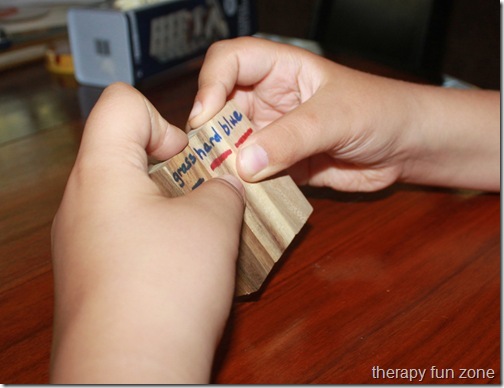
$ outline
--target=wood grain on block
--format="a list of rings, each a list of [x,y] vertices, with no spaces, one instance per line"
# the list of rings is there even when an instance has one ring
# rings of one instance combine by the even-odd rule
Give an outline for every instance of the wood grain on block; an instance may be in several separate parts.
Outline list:
[[[285,175],[254,183],[242,182],[246,192],[246,206],[241,234],[241,240],[237,268],[236,295],[249,294],[258,290],[279,258],[305,223],[312,211],[312,207],[289,176]],[[190,192],[209,179],[227,174],[239,177],[236,170],[236,157],[238,150],[254,131],[250,122],[240,111],[233,101],[229,101],[217,115],[201,127],[189,132],[189,144],[183,151],[169,160],[151,167],[149,173],[166,196],[175,197]]]

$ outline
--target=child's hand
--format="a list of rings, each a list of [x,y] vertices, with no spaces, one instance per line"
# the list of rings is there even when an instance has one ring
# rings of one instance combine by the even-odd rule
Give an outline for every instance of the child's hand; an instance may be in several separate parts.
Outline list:
[[[256,38],[239,38],[214,44],[208,51],[199,78],[199,89],[189,123],[190,127],[195,128],[201,125],[220,110],[228,97],[235,99],[259,131],[252,136],[238,154],[237,167],[242,178],[249,181],[258,181],[294,165],[288,172],[298,183],[319,186],[328,186],[343,190],[375,190],[386,186],[396,180],[401,171],[396,155],[392,153],[400,135],[391,124],[378,137],[371,131],[380,124],[376,121],[369,125],[369,117],[378,109],[377,102],[385,103],[386,95],[390,101],[399,97],[386,91],[394,88],[382,79],[340,66],[324,58],[293,46],[283,45]]]
[[[259,131],[250,137],[240,150],[237,159],[237,168],[242,178],[248,181],[258,181],[286,169],[299,184],[326,186],[345,191],[371,191],[383,188],[398,180],[415,183],[494,190],[500,190],[500,151],[500,96],[498,92],[449,90],[445,88],[408,83],[376,76],[353,70],[301,49],[256,38],[245,37],[215,43],[208,51],[199,78],[199,89],[189,122],[189,127],[196,128],[208,120],[220,110],[228,98],[234,98]]]
[[[63,383],[147,383],[208,382],[214,353],[229,313],[234,290],[235,268],[244,204],[242,186],[236,178],[211,180],[190,194],[174,199],[164,198],[147,173],[147,154],[164,161],[183,149],[187,143],[187,135],[165,121],[154,108],[138,91],[126,85],[116,84],[106,89],[89,117],[78,156],[68,182],[62,202],[54,221],[52,234],[56,303],[56,312],[53,354],[53,381]]]

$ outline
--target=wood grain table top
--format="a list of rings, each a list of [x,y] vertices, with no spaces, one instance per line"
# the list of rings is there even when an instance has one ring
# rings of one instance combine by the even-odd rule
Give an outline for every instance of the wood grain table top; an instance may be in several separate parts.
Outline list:
[[[326,189],[302,188],[315,212],[281,259],[259,294],[236,302],[216,357],[212,379],[216,383],[409,383],[500,383],[500,195],[396,184],[377,193],[341,193]],[[57,78],[46,72],[41,62],[0,73],[0,383],[48,383],[53,311],[53,291],[50,243],[51,222],[59,203],[78,149],[86,115],[101,90],[77,85],[69,78]],[[172,124],[184,127],[197,89],[197,70],[147,87],[142,91]],[[349,65],[392,77],[398,73],[386,68],[347,60]]]

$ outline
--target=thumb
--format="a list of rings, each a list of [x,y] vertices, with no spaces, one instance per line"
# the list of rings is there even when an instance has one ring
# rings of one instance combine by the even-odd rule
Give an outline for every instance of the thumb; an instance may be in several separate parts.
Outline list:
[[[330,106],[324,106],[324,98],[312,98],[252,135],[240,150],[237,156],[237,169],[240,177],[246,181],[253,182],[262,180],[279,172],[312,155],[328,150],[332,147],[332,142],[329,138],[329,132],[323,129],[330,120],[330,112],[335,108]]]
[[[193,205],[197,203],[209,212],[209,216],[214,218],[214,224],[229,225],[230,231],[236,230],[238,237],[241,227],[245,206],[245,190],[240,180],[234,176],[230,175],[223,175],[223,176],[211,179],[203,184],[195,190],[186,195]]]

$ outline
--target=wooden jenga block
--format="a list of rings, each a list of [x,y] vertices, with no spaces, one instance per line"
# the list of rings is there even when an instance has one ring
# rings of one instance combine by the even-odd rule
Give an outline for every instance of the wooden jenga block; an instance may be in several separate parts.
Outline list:
[[[258,290],[277,261],[307,220],[313,209],[291,178],[287,174],[257,183],[242,182],[246,192],[246,205],[241,233],[241,241],[237,266],[236,295],[246,295]],[[229,101],[217,115],[201,127],[189,132],[189,144],[183,151],[167,161],[152,166],[149,172],[151,177],[168,197],[175,197],[190,192],[209,179],[226,174],[231,174],[239,178],[236,168],[236,157],[238,149],[254,131],[250,122],[233,101]]]

